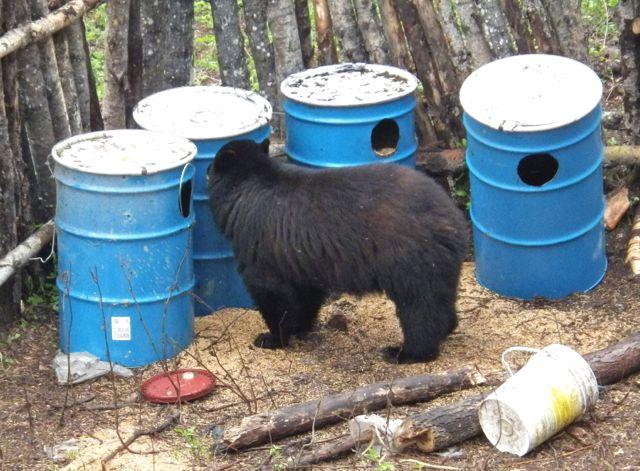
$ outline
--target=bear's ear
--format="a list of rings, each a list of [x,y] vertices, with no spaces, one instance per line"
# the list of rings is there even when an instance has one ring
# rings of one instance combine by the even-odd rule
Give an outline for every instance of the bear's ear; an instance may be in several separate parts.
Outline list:
[[[260,148],[264,153],[268,155],[269,151],[270,142],[268,138],[265,138],[260,144]]]
[[[214,164],[213,166],[214,172],[218,172],[223,171],[232,167],[237,157],[237,155],[235,151],[231,149],[224,149],[219,151],[214,160]]]

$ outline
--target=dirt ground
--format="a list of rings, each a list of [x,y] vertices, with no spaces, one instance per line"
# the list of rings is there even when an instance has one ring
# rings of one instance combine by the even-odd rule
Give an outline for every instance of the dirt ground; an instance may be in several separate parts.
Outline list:
[[[238,454],[220,455],[209,450],[219,430],[238,424],[243,416],[379,381],[423,373],[434,373],[464,365],[476,365],[483,374],[501,370],[500,354],[512,345],[539,347],[559,341],[583,353],[604,347],[640,329],[640,281],[631,277],[623,258],[630,228],[628,215],[620,227],[608,235],[609,270],[603,282],[588,294],[578,294],[560,302],[506,300],[476,284],[473,262],[465,263],[459,295],[459,327],[444,344],[440,358],[428,364],[392,365],[382,361],[381,347],[401,342],[401,335],[392,304],[382,296],[340,297],[323,308],[317,330],[304,341],[297,341],[287,350],[272,351],[253,348],[252,339],[265,329],[257,311],[230,309],[197,320],[197,341],[167,367],[201,367],[211,370],[219,379],[219,387],[208,397],[180,407],[179,425],[154,436],[141,438],[107,462],[104,468],[116,470],[257,469],[270,463],[277,470],[283,459],[311,441],[315,444],[347,433],[346,422],[278,442],[279,448],[267,445]],[[51,469],[101,469],[101,461],[116,448],[136,430],[154,428],[178,407],[153,405],[138,399],[139,384],[162,369],[157,365],[136,371],[134,379],[104,378],[69,388],[57,385],[50,363],[57,350],[57,331],[52,315],[12,329],[21,335],[2,347],[0,378],[0,469],[14,470]],[[640,470],[640,375],[604,389],[596,408],[585,417],[522,459],[498,452],[481,436],[440,454],[425,454],[414,450],[402,455],[385,457],[376,461],[356,453],[319,465],[316,469],[420,469],[412,459],[427,464],[422,469],[507,469]],[[394,419],[459,398],[482,389],[459,392],[426,404],[380,411]],[[69,440],[74,448],[55,464],[46,454],[45,447]],[[129,404],[114,411],[114,397]]]

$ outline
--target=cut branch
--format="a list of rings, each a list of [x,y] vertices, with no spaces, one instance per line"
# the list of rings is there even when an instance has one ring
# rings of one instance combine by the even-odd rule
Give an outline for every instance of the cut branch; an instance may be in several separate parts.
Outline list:
[[[5,255],[0,261],[0,286],[6,282],[19,268],[23,266],[43,248],[48,243],[52,240],[54,229],[54,225],[53,221],[49,221],[41,227],[27,239],[10,252]]]
[[[48,37],[76,21],[82,17],[87,12],[96,6],[101,0],[73,0],[55,11],[44,17],[31,23],[20,26],[4,34],[0,39],[0,59],[34,42]]]
[[[628,244],[626,261],[630,264],[632,273],[635,275],[640,275],[640,205],[638,205],[634,217],[630,239]]]
[[[228,430],[222,440],[228,450],[237,450],[266,443],[273,440],[314,429],[343,420],[367,411],[377,410],[388,406],[412,403],[430,400],[440,395],[481,384],[486,381],[475,368],[468,366],[438,374],[416,376],[372,384],[353,390],[290,406],[277,410],[246,417],[239,426]]]
[[[604,215],[605,227],[609,230],[614,230],[622,218],[626,213],[630,206],[630,201],[628,196],[629,192],[627,187],[623,187],[612,191],[607,197],[606,209]]]

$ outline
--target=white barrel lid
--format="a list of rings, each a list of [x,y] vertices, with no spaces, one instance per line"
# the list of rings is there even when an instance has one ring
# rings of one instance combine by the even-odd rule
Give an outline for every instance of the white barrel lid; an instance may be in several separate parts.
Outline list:
[[[155,131],[171,133],[188,139],[199,140],[219,139],[237,136],[254,130],[268,123],[272,116],[272,108],[269,102],[257,93],[236,88],[217,86],[187,86],[165,90],[146,97],[137,104],[133,111],[133,118],[141,128]]]
[[[539,54],[527,54],[500,59],[482,66],[467,77],[460,90],[460,101],[466,113],[474,119],[491,128],[510,132],[529,132],[556,129],[581,119],[594,109],[601,100],[602,92],[602,83],[596,73],[587,66],[575,60],[559,56]]]
[[[193,160],[197,152],[195,145],[188,140],[174,135],[143,130],[113,130],[111,131],[101,131],[78,135],[60,142],[53,147],[52,156],[55,162],[67,168],[87,173],[106,175],[142,175],[151,174],[180,167]]]
[[[418,82],[415,76],[405,70],[389,66],[373,64],[355,63],[345,63],[318,67],[290,75],[281,84],[281,91],[284,96],[294,101],[315,106],[330,107],[346,107],[378,104],[394,100],[413,93],[417,86]]]

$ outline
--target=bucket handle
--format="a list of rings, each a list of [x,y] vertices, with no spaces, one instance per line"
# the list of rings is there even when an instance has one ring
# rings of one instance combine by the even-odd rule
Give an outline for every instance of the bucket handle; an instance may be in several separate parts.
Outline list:
[[[510,377],[514,374],[509,363],[507,358],[509,354],[515,351],[525,352],[534,354],[542,351],[539,349],[521,346],[514,346],[508,348],[502,353],[501,360],[503,366],[508,373]]]
[[[182,195],[182,191],[184,182],[184,179],[185,173],[188,167],[193,167],[193,165],[189,162],[184,165],[184,166],[181,172],[179,183],[179,195]],[[179,203],[179,207],[181,214],[185,215],[182,205],[182,199],[180,196],[178,199]]]

